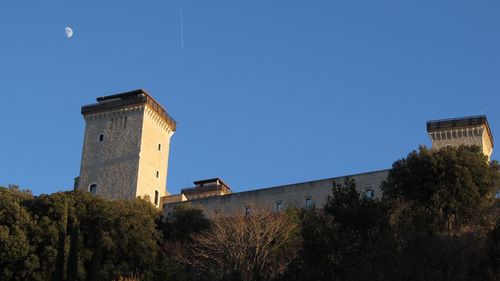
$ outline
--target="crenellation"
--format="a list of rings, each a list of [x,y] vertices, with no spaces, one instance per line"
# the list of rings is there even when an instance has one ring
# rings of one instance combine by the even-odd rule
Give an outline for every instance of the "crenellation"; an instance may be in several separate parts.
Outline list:
[[[430,121],[427,122],[427,130],[432,143],[433,148],[438,149],[446,146],[475,145],[480,147],[489,160],[493,149],[493,139],[486,116],[482,115],[483,116],[475,116],[460,118]]]

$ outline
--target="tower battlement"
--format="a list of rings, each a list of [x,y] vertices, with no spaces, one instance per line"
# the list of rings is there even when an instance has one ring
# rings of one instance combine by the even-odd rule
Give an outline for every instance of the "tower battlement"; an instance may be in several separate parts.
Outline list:
[[[82,106],[81,111],[82,115],[86,116],[93,113],[104,112],[110,111],[110,110],[123,108],[132,107],[136,105],[142,105],[146,104],[158,114],[172,129],[172,131],[176,131],[176,122],[157,101],[153,98],[143,89],[138,89],[132,91],[106,96],[96,98],[97,103]]]
[[[473,116],[457,118],[436,120],[427,121],[427,131],[432,142],[432,147],[438,149],[447,146],[470,145],[476,145],[480,147],[489,160],[493,150],[494,142],[488,121],[485,115],[481,115],[477,116]]]

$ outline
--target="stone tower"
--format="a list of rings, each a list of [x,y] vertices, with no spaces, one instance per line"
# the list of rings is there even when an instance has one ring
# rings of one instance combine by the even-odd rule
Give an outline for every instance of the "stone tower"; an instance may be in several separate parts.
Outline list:
[[[447,146],[470,145],[476,145],[480,147],[489,160],[493,150],[493,137],[485,114],[478,116],[474,116],[439,120],[427,121],[427,130],[432,142],[432,147],[438,149]]]
[[[168,194],[166,190],[166,185],[170,139],[176,128],[176,122],[169,116],[161,105],[157,102],[143,89],[97,98],[97,103],[82,106],[81,111],[86,123],[80,173],[75,184],[76,189],[90,192],[111,199],[133,199],[139,196],[148,196],[153,204],[160,206],[160,198]]]

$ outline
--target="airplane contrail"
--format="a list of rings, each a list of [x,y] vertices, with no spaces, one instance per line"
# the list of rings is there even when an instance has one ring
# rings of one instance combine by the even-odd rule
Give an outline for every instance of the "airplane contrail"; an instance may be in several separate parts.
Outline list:
[[[180,0],[180,27],[181,43],[181,48],[185,47],[184,46],[184,39],[183,16],[183,0]]]

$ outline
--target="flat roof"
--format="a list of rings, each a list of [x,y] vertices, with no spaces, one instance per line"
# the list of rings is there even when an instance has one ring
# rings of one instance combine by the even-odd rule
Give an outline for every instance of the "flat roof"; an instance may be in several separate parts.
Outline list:
[[[169,124],[173,131],[177,130],[176,129],[176,122],[165,110],[146,90],[142,89],[136,89],[138,90],[129,91],[125,92],[96,98],[97,103],[81,106],[81,114],[84,115],[111,110],[113,109],[125,107],[134,105],[147,104],[157,113]]]
[[[477,115],[475,116],[471,116],[455,118],[444,119],[434,120],[427,121],[427,131],[429,132],[437,130],[447,129],[472,126],[479,125],[485,125],[491,142],[493,146],[493,136],[491,132],[490,127],[486,115]]]
[[[229,187],[221,178],[215,177],[217,178],[213,178],[207,179],[194,181],[193,184],[197,185],[201,185],[207,183],[217,182],[218,181],[225,186],[229,188]]]

